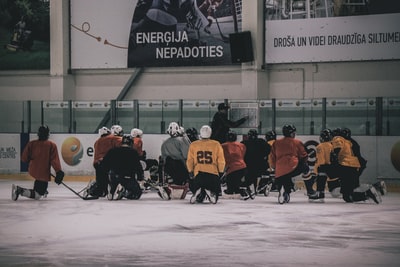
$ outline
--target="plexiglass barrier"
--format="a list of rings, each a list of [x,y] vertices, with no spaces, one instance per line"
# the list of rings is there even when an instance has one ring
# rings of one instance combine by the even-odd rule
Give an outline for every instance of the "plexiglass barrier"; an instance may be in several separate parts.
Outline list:
[[[193,127],[199,130],[202,125],[211,123],[219,103],[226,102],[230,104],[229,116],[232,121],[248,115],[249,120],[240,127],[235,129],[238,134],[246,134],[249,129],[256,128],[260,134],[264,134],[268,131],[274,129],[280,135],[282,126],[286,124],[294,124],[297,129],[297,133],[301,135],[318,135],[321,130],[326,128],[347,127],[351,130],[353,135],[380,136],[400,136],[400,98],[378,98],[336,99],[303,99],[233,100],[229,99],[213,100],[169,100],[89,101],[0,101],[1,121],[0,133],[26,133],[35,132],[41,124],[47,124],[53,133],[97,133],[98,129],[103,126],[110,127],[115,124],[120,124],[127,134],[133,128],[141,128],[145,134],[163,134],[171,121],[177,122],[185,128]]]

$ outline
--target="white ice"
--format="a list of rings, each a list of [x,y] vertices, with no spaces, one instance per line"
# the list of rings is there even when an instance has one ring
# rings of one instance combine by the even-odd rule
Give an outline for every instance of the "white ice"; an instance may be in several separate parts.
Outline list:
[[[3,179],[0,183],[0,266],[216,266],[308,266],[400,266],[400,193],[389,193],[383,197],[383,202],[378,205],[371,201],[360,203],[344,203],[342,199],[326,197],[325,203],[309,203],[302,190],[292,193],[290,203],[281,205],[277,201],[277,193],[271,192],[269,196],[257,196],[255,200],[220,199],[217,204],[189,204],[190,194],[183,200],[162,200],[155,191],[144,194],[140,200],[109,201],[105,199],[83,201],[63,186],[50,183],[48,198],[37,201],[21,197],[16,201],[11,201],[11,185],[15,183],[24,187],[32,188],[32,181],[15,181]],[[85,186],[85,182],[65,181],[65,183],[78,191]]]

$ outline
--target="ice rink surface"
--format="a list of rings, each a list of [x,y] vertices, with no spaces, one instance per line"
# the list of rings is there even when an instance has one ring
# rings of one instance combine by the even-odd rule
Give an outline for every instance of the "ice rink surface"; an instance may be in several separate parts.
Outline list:
[[[105,198],[83,201],[62,185],[50,183],[48,198],[37,201],[21,197],[16,201],[11,201],[11,187],[14,183],[31,189],[33,182],[2,179],[0,185],[0,266],[186,266],[234,267],[269,266],[400,266],[400,193],[389,193],[383,197],[383,202],[378,205],[371,201],[360,203],[349,203],[327,196],[324,203],[310,203],[302,190],[292,193],[290,203],[281,205],[277,201],[277,193],[271,192],[269,196],[257,196],[254,200],[222,199],[216,204],[189,204],[190,194],[183,200],[162,200],[154,191],[144,194],[140,200],[109,201]],[[84,187],[86,182],[64,182],[78,191]]]

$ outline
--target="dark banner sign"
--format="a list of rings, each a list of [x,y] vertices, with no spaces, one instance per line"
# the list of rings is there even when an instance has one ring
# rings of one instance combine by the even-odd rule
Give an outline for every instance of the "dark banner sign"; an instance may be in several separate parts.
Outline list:
[[[241,16],[241,1],[235,0],[121,0],[89,0],[83,1],[71,0],[71,54],[72,68],[128,68],[146,66],[180,66],[225,65],[232,64],[229,38],[229,34],[240,31],[241,27]]]

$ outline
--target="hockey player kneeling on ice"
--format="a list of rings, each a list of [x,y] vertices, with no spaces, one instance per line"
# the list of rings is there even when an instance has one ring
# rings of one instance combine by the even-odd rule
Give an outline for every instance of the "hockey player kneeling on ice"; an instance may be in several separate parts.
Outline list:
[[[227,140],[222,146],[224,152],[224,156],[226,164],[226,183],[227,189],[223,191],[228,198],[235,198],[234,195],[240,194],[240,198],[243,200],[246,200],[250,198],[254,199],[253,193],[252,193],[246,180],[246,165],[245,160],[246,148],[245,144],[241,143],[237,141],[237,133],[231,130],[228,133],[226,138]]]
[[[293,125],[284,125],[282,129],[284,137],[277,140],[273,143],[271,151],[271,167],[275,169],[275,173],[276,177],[275,180],[277,184],[279,194],[278,201],[281,204],[290,202],[290,194],[293,186],[292,177],[296,176],[302,173],[306,170],[309,171],[309,167],[307,163],[308,156],[303,144],[300,140],[295,138],[296,134],[296,127]],[[283,186],[284,190],[283,194],[280,193]]]
[[[171,136],[164,141],[161,147],[161,156],[164,163],[164,169],[165,175],[171,177],[166,181],[170,184],[178,185],[182,185],[186,184],[189,178],[189,174],[186,165],[187,154],[189,149],[190,141],[182,136],[181,135],[181,127],[175,122],[171,122],[166,132]]]
[[[104,157],[110,149],[120,146],[122,139],[120,135],[122,132],[122,127],[118,125],[113,125],[113,133],[106,127],[101,127],[98,131],[99,135],[98,139],[94,142],[94,149],[93,166],[95,169],[96,181],[90,181],[84,192],[84,197],[90,196],[97,197],[104,197],[107,195],[108,179],[108,173],[104,170],[103,166],[102,161]]]
[[[267,174],[267,169],[269,168],[268,161],[268,157],[270,153],[271,148],[269,144],[263,139],[258,137],[258,133],[256,129],[249,129],[247,136],[247,140],[243,140],[242,142],[246,147],[246,151],[244,159],[247,167],[247,173],[246,178],[248,185],[254,187],[254,192],[257,192],[257,178]]]
[[[221,145],[218,141],[210,139],[212,129],[207,125],[203,125],[200,130],[200,139],[190,144],[186,164],[190,175],[189,188],[193,194],[190,200],[190,203],[202,203],[206,197],[211,203],[216,204],[218,200],[218,195],[221,187],[220,182],[220,176],[222,176],[225,166],[225,162],[224,153]]]
[[[374,186],[360,186],[359,178],[361,165],[359,158],[355,154],[353,150],[353,144],[349,138],[349,129],[345,128],[344,130],[337,129],[332,140],[333,150],[331,158],[331,163],[337,170],[341,189],[342,197],[345,202],[355,202],[364,201],[371,198],[377,205],[382,201],[381,197]]]
[[[59,185],[63,181],[64,173],[61,169],[60,159],[59,159],[57,147],[55,143],[49,140],[50,132],[48,126],[44,125],[39,127],[38,132],[38,140],[32,140],[26,145],[22,153],[21,158],[22,162],[30,163],[29,164],[28,172],[35,180],[33,189],[26,189],[12,184],[12,200],[16,201],[20,195],[29,198],[37,200],[42,197],[46,197],[47,193],[48,183],[51,179],[51,167],[56,171],[55,182]]]
[[[175,122],[171,122],[166,132],[171,136],[164,141],[161,147],[161,166],[163,187],[159,189],[166,192],[159,192],[161,197],[164,199],[184,199],[188,190],[189,173],[186,167],[186,162],[190,141],[185,135],[184,129]]]
[[[122,146],[111,149],[105,156],[102,162],[105,169],[109,174],[109,181],[107,198],[110,200],[119,200],[124,197],[128,199],[137,199],[141,198],[142,190],[137,180],[142,181],[144,176],[142,167],[138,153],[132,146],[132,139],[130,135],[124,135],[122,138]]]
[[[317,200],[322,201],[325,197],[325,189],[328,177],[328,172],[331,176],[335,176],[331,170],[331,166],[330,157],[333,147],[331,142],[332,134],[330,129],[325,129],[320,132],[319,141],[321,142],[316,147],[316,160],[313,169],[313,174],[307,179],[303,179],[307,190],[307,194],[310,201]],[[341,185],[338,182],[333,188],[331,183],[329,188],[331,193],[334,190],[332,189]],[[315,192],[313,189],[313,185],[316,181],[317,185],[317,189]]]

